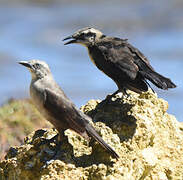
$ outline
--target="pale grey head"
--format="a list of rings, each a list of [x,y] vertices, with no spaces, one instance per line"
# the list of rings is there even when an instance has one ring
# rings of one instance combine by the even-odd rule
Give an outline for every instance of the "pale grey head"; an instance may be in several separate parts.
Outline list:
[[[81,29],[76,32],[72,35],[67,37],[64,39],[63,40],[63,41],[67,40],[71,40],[67,42],[64,45],[75,43],[78,43],[87,47],[90,45],[92,45],[99,39],[103,37],[105,37],[105,35],[100,31],[96,29],[88,27]]]
[[[32,79],[39,79],[43,78],[48,75],[51,75],[50,69],[47,63],[43,61],[39,60],[35,60],[35,59],[33,60],[27,61],[23,61],[17,62],[20,64],[28,68],[28,69],[31,73],[32,77]]]

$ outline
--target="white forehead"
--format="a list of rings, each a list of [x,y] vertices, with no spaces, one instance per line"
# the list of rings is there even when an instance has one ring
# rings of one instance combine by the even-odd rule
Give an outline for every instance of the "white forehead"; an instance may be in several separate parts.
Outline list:
[[[99,34],[102,33],[102,32],[96,29],[92,28],[85,30],[84,33],[89,33],[89,32],[98,34],[99,32]]]
[[[96,29],[92,28],[84,28],[79,30],[75,33],[77,34],[86,33],[84,34],[91,33],[102,35],[103,33],[100,31]]]
[[[49,67],[47,63],[43,61],[35,59],[31,60],[28,62],[33,65],[35,64],[39,64],[43,66],[44,68],[49,69]]]

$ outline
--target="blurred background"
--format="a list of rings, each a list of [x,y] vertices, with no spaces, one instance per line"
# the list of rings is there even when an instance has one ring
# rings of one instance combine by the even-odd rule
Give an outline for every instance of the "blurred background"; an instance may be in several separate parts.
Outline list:
[[[168,91],[162,91],[153,86],[159,97],[163,98],[169,102],[169,108],[168,112],[176,116],[179,121],[183,121],[182,111],[183,105],[183,7],[183,0],[161,0],[157,1],[135,0],[118,0],[114,1],[108,0],[95,1],[77,0],[0,0],[0,96],[0,104],[3,105],[8,99],[13,98],[17,99],[22,98],[29,97],[29,86],[31,78],[29,72],[16,62],[20,60],[39,59],[44,60],[48,63],[56,80],[73,102],[79,107],[91,99],[101,99],[105,98],[107,94],[114,92],[117,88],[113,81],[98,70],[89,59],[87,51],[84,47],[77,45],[63,46],[62,39],[79,29],[88,26],[96,28],[108,35],[124,38],[128,38],[129,42],[142,51],[148,58],[155,69],[163,75],[169,77],[179,87]]]
[[[169,107],[168,112],[176,116],[179,121],[183,121],[182,111],[183,105],[183,4],[183,0],[161,0],[157,1],[137,0],[117,0],[113,1],[109,0],[103,0],[99,1],[95,0],[18,0],[0,0],[0,103],[1,106],[0,111],[0,159],[4,158],[5,153],[10,146],[17,145],[23,142],[23,138],[34,130],[45,127],[50,127],[50,124],[41,117],[29,100],[25,100],[29,95],[30,73],[16,62],[22,60],[38,59],[45,60],[49,65],[56,80],[68,96],[79,107],[91,99],[104,99],[108,93],[113,93],[117,88],[115,83],[96,68],[89,59],[87,51],[84,47],[77,45],[63,46],[62,39],[79,29],[88,26],[96,28],[108,35],[124,38],[128,38],[130,43],[141,50],[148,58],[155,69],[161,74],[170,78],[178,87],[168,91],[164,91],[152,86],[157,93],[159,97],[163,98],[169,102]],[[21,100],[11,100],[13,99],[23,99]]]

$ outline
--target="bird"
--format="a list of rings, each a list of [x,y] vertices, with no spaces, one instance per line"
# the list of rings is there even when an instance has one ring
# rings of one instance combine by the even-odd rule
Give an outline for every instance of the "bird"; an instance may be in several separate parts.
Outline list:
[[[66,129],[70,129],[74,131],[83,137],[88,140],[92,137],[105,149],[115,158],[118,159],[119,157],[117,153],[108,145],[96,131],[94,127],[91,124],[92,119],[76,108],[76,107],[72,102],[65,94],[61,88],[56,82],[53,77],[49,67],[45,61],[38,60],[34,60],[27,61],[21,61],[18,63],[26,67],[27,67],[31,74],[32,78],[30,86],[30,95],[33,103],[42,115],[56,128],[59,133],[59,139],[65,138],[64,132]]]
[[[63,39],[63,41],[68,40],[64,45],[73,44],[73,43],[83,45],[88,49],[88,53],[91,60],[94,64],[100,70],[113,80],[117,84],[118,89],[113,95],[121,91],[125,95],[130,95],[125,91],[129,89],[139,94],[148,91],[148,86],[154,91],[151,87],[147,80],[151,82],[160,89],[167,90],[170,88],[175,88],[176,86],[169,78],[165,77],[154,70],[149,61],[140,51],[129,43],[128,44],[128,39],[122,39],[117,37],[113,37],[107,36],[100,31],[91,27],[86,27],[75,32],[74,34]]]

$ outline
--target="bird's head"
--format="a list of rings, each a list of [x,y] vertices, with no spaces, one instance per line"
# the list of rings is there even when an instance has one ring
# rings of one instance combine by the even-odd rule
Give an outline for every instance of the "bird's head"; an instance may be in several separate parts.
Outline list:
[[[17,62],[20,64],[28,68],[28,69],[31,73],[32,77],[32,79],[39,79],[43,78],[48,75],[51,74],[49,67],[44,61],[36,60],[32,60],[28,61],[23,61]]]
[[[87,27],[88,28],[84,28],[79,30],[72,35],[67,37],[64,39],[63,40],[63,41],[67,40],[71,40],[67,42],[64,45],[75,43],[77,43],[83,45],[87,47],[94,44],[97,40],[103,37],[105,37],[105,35],[103,35],[103,33],[98,30],[93,28]]]

